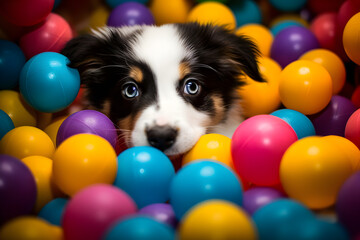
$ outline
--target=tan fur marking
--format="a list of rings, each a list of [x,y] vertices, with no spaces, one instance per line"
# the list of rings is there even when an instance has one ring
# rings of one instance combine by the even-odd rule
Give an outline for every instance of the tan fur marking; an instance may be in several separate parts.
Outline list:
[[[129,76],[135,80],[137,82],[141,83],[143,80],[143,73],[140,68],[136,67],[132,67],[130,71]]]
[[[191,70],[188,62],[182,62],[181,64],[180,62],[179,69],[179,78],[180,80],[184,78],[185,76],[191,72]]]
[[[211,120],[211,125],[215,125],[220,123],[223,120],[225,112],[224,109],[224,104],[222,99],[218,95],[214,95],[210,97],[213,100],[214,104],[215,114],[213,118]]]

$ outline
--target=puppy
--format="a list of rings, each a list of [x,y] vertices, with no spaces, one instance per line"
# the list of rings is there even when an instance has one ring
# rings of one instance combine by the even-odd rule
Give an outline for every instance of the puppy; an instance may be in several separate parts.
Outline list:
[[[243,120],[239,96],[236,89],[243,84],[241,76],[246,74],[256,81],[263,81],[258,69],[257,61],[258,51],[255,45],[248,39],[242,36],[237,36],[221,27],[209,25],[200,25],[196,23],[172,24],[160,26],[139,26],[116,28],[106,27],[96,30],[92,34],[80,36],[69,41],[61,53],[70,59],[70,66],[79,70],[82,81],[87,90],[85,96],[88,108],[99,110],[107,115],[122,132],[128,146],[153,146],[161,150],[169,156],[182,154],[191,149],[202,135],[208,133],[218,133],[231,137],[236,128]]]

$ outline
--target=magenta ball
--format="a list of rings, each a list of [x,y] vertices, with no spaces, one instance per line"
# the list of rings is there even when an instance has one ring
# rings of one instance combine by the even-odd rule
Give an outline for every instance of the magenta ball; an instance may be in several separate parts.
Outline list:
[[[293,26],[286,28],[278,33],[275,37],[271,47],[271,58],[280,64],[283,68],[292,62],[298,59],[301,55],[310,50],[317,48],[319,48],[319,44],[317,39],[313,33],[308,29],[304,27],[300,26]]]
[[[351,235],[360,237],[360,195],[360,171],[359,171],[350,176],[342,186],[338,194],[336,205],[336,210],[338,219],[341,224],[348,230]]]
[[[244,192],[243,199],[243,208],[251,215],[258,209],[263,206],[274,201],[279,199],[285,197],[281,192],[273,188],[267,187],[254,187]]]
[[[259,186],[272,186],[280,183],[279,170],[281,159],[288,147],[298,139],[296,134],[290,125],[278,117],[270,115],[257,115],[246,120],[240,124],[234,133],[232,138],[231,149],[235,168],[243,180]]]
[[[0,226],[11,219],[19,216],[24,215],[30,214],[34,206],[36,201],[37,191],[35,180],[31,172],[27,166],[22,162],[18,159],[14,157],[6,155],[0,155],[0,222]]]
[[[68,240],[77,240],[81,239],[92,240],[96,240],[101,239],[107,229],[118,220],[136,213],[137,209],[135,202],[130,197],[130,196],[120,189],[110,185],[102,184],[96,184],[79,191],[68,203],[64,212],[62,224],[64,232],[64,238]]]
[[[111,13],[109,17],[107,22],[108,26],[117,27],[123,26],[144,25],[151,25],[155,24],[155,21],[153,16],[149,9],[144,5],[140,3],[134,2],[126,2],[116,7]]]
[[[84,133],[94,134],[100,136],[104,138],[111,143],[111,144],[115,149],[117,138],[117,131],[113,123],[107,116],[100,112],[93,110],[83,110],[72,114],[67,118],[66,118],[59,128],[56,141],[58,147],[65,139],[77,134]]]
[[[175,228],[177,224],[177,222],[174,211],[171,205],[166,203],[158,203],[154,204],[148,205],[139,210],[138,214],[142,214],[148,216],[149,216],[160,222],[167,224]]]
[[[321,112],[311,116],[310,118],[315,128],[316,134],[321,136],[332,135],[336,135],[344,137],[345,135],[345,129],[347,122],[350,117],[356,110],[356,108],[349,98],[341,96],[336,95],[332,97],[332,98],[328,106],[323,110]]]

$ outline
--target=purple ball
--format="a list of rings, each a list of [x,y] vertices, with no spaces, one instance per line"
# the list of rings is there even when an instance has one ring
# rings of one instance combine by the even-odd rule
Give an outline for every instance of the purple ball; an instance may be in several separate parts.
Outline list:
[[[349,232],[349,233],[355,237],[358,236],[360,237],[360,171],[359,171],[350,176],[342,186],[338,194],[336,205],[336,211],[338,218],[339,222],[343,224],[343,225]]]
[[[155,24],[155,21],[153,16],[151,12],[145,5],[135,2],[127,2],[122,4],[121,4],[114,9],[111,13],[108,19],[107,24],[108,26],[117,27],[123,26],[144,25],[151,25]]]
[[[332,135],[336,135],[344,137],[346,124],[351,115],[356,111],[356,108],[352,102],[345,97],[336,95],[332,97],[330,102],[326,108],[320,112],[314,115],[310,116],[310,118],[315,128],[316,134],[321,136]]]
[[[30,214],[34,206],[36,201],[37,191],[35,180],[31,172],[27,166],[18,159],[14,157],[6,155],[0,155],[0,222],[0,226],[11,219],[23,215]]]
[[[83,110],[78,112],[74,113],[67,118],[65,120],[61,125],[58,131],[56,141],[58,147],[65,139],[71,136],[82,133],[88,133],[100,136],[107,140],[115,149],[117,138],[117,131],[113,123],[107,116],[100,112],[93,110]]]
[[[254,187],[244,192],[243,199],[243,208],[252,216],[254,212],[261,207],[266,205],[280,198],[286,197],[281,193],[281,192],[273,188],[267,187]]]
[[[319,44],[317,39],[313,33],[308,29],[304,27],[300,26],[291,26],[281,31],[276,35],[271,48],[271,58],[279,63],[283,68],[292,62],[298,59],[301,55],[310,50],[317,48],[319,48]]]
[[[162,203],[156,203],[158,204],[154,204],[148,205],[139,210],[138,214],[141,214],[149,216],[159,221],[160,222],[170,225],[175,228],[177,224],[177,221],[172,207],[170,204]]]

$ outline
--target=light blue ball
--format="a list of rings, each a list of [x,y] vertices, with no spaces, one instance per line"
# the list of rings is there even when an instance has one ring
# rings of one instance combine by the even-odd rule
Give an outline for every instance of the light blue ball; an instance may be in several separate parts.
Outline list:
[[[54,225],[61,226],[62,217],[66,206],[69,200],[64,198],[57,198],[55,199],[54,199],[48,203],[42,208],[38,214],[39,217],[45,220]]]
[[[297,220],[298,221],[308,221],[314,219],[313,213],[307,208],[303,205],[293,200],[287,199],[281,199],[270,203],[258,209],[253,215],[253,220],[257,228],[258,232],[259,239],[264,240],[272,240],[274,236],[274,232],[278,231],[285,224],[298,224]]]
[[[296,26],[304,26],[301,23],[293,20],[285,20],[276,24],[270,28],[270,30],[274,37],[281,31],[289,27]]]
[[[218,199],[230,201],[240,206],[242,205],[243,196],[242,185],[235,173],[226,166],[217,161],[211,160],[197,160],[186,165],[178,171],[171,184],[170,191],[170,202],[177,218],[179,221],[189,209],[200,202],[211,199]]]
[[[307,0],[270,0],[271,5],[277,9],[281,11],[288,12],[290,12],[299,10],[306,4]]]
[[[279,109],[281,110],[274,111],[271,115],[278,117],[284,120],[285,121],[293,128],[297,135],[298,139],[300,139],[306,137],[315,135],[315,129],[310,119],[305,115],[297,111],[290,109]]]
[[[118,157],[118,170],[114,185],[128,193],[136,203],[139,209],[150,204],[157,203],[165,203],[169,198],[169,189],[171,181],[175,175],[175,170],[169,158],[161,151],[155,148],[147,146],[139,146],[130,148],[122,152]]]
[[[140,3],[145,5],[146,4],[150,1],[148,0],[106,0],[106,4],[111,8],[114,8],[121,4],[128,2],[135,2]]]
[[[41,112],[46,112],[50,113],[62,110],[71,104],[75,99],[80,88],[80,76],[78,70],[67,66],[69,62],[68,58],[59,53],[51,52],[43,52],[31,58],[25,65],[21,72],[20,79],[20,91],[25,100],[34,108]]]
[[[0,90],[12,89],[18,86],[20,73],[26,61],[26,59],[22,51],[19,46],[14,43],[10,41],[0,39]]]
[[[0,108],[0,141],[4,135],[11,130],[15,128],[14,124],[12,120],[9,115],[2,110]]]
[[[159,222],[155,220],[148,217],[142,216],[134,216],[123,220],[121,220],[113,225],[104,235],[104,240],[116,240],[120,239],[133,240],[175,240],[175,231],[168,225]]]
[[[262,21],[262,14],[260,9],[256,2],[252,0],[240,0],[242,1],[236,0],[231,0],[228,5],[234,14],[236,19],[237,27],[239,27],[243,25],[252,23],[256,23],[260,24]]]

